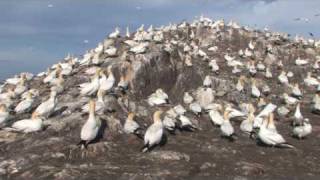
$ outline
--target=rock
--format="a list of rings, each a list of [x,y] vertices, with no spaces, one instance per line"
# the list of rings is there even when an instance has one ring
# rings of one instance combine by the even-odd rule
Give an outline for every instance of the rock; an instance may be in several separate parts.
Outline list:
[[[149,156],[150,156],[155,159],[165,160],[172,161],[178,161],[183,160],[189,162],[190,160],[190,156],[186,154],[172,151],[155,151],[151,152]]]

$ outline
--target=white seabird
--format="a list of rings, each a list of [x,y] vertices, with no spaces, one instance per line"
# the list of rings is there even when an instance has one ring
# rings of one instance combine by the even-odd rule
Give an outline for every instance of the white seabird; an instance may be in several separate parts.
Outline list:
[[[43,120],[41,116],[41,115],[36,112],[35,111],[32,115],[31,119],[26,119],[20,120],[12,124],[11,128],[8,128],[8,130],[12,131],[16,131],[26,133],[34,132],[42,130],[43,124]]]
[[[311,134],[312,130],[312,127],[309,121],[310,120],[306,118],[305,120],[304,118],[302,125],[298,126],[295,126],[293,129],[293,136],[298,138],[301,139],[305,137],[310,134]]]
[[[24,112],[29,112],[31,110],[33,102],[34,102],[34,98],[32,96],[31,92],[28,92],[28,93],[27,97],[16,106],[14,110],[17,114],[26,113]]]
[[[163,124],[160,116],[163,112],[164,111],[158,110],[153,115],[153,121],[154,121],[152,125],[148,127],[148,128],[144,136],[144,145],[142,149],[142,152],[146,152],[153,148],[153,147],[157,145],[161,142],[163,134]]]
[[[268,126],[269,128],[270,123],[274,123],[272,122],[270,122],[270,118],[266,117],[263,122],[258,133],[258,137],[261,141],[263,143],[270,146],[275,146],[282,147],[293,148],[295,147],[291,145],[287,143],[286,143],[285,139],[279,133],[273,129],[269,129]]]
[[[101,126],[101,122],[99,118],[95,114],[95,102],[92,98],[90,101],[90,105],[89,116],[86,122],[82,127],[80,135],[81,141],[77,144],[80,145],[83,147],[87,148],[87,145],[98,136],[98,132]]]
[[[48,100],[43,102],[37,107],[35,111],[37,115],[38,115],[48,118],[54,111],[57,104],[56,92],[55,91],[51,91],[50,96]]]

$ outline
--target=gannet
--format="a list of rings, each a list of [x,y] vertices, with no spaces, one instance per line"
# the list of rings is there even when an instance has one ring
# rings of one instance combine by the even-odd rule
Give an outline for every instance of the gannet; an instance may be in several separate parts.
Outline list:
[[[104,44],[103,43],[99,43],[98,45],[94,50],[95,53],[99,53],[103,52],[104,48]]]
[[[300,99],[301,97],[302,99],[302,93],[299,87],[299,84],[297,83],[295,83],[293,87],[292,85],[292,93],[291,91],[292,96],[293,96]]]
[[[248,47],[251,49],[249,50],[254,50],[255,46],[255,45],[252,40],[251,40],[248,45]]]
[[[247,65],[247,67],[251,76],[254,76],[257,72],[255,65],[255,63],[256,62],[252,61],[248,63],[250,64]]]
[[[257,70],[260,71],[264,71],[266,68],[264,64],[260,61],[259,61],[257,65]]]
[[[236,90],[240,92],[242,92],[244,89],[244,84],[245,76],[240,76],[237,82],[236,86]]]
[[[192,64],[192,59],[190,55],[188,53],[185,57],[184,64],[185,62],[186,66],[190,67],[194,64]]]
[[[309,72],[308,71],[307,76],[304,80],[304,83],[308,86],[315,86],[319,85],[319,82],[316,78],[312,77],[312,74],[313,73]]]
[[[16,85],[20,82],[21,79],[22,78],[17,75],[14,76],[14,77],[6,79],[6,82],[7,84]]]
[[[26,113],[24,112],[29,112],[31,110],[33,102],[34,102],[34,98],[32,96],[31,92],[28,92],[28,93],[27,97],[16,106],[14,110],[17,114]]]
[[[202,111],[202,109],[199,103],[195,102],[194,102],[190,104],[189,103],[189,108],[195,115],[200,116],[200,115]]]
[[[130,38],[130,34],[129,27],[126,27],[126,37],[129,38]]]
[[[221,110],[222,112],[222,107],[220,106],[215,106],[215,107],[210,109],[209,112],[209,116],[214,125],[220,126],[223,122],[224,120],[220,112]]]
[[[253,52],[247,48],[246,48],[244,52],[244,54],[246,57],[250,57],[253,56]]]
[[[106,102],[105,104],[104,98],[106,91],[100,88],[97,93],[97,99],[95,105],[95,111],[98,115],[102,115],[103,114],[106,107]],[[86,112],[85,113],[89,112],[90,108],[90,102],[86,104],[82,107],[82,112]]]
[[[25,84],[26,79],[25,75],[22,75],[20,80],[18,84],[16,86],[14,90],[14,93],[19,96],[20,95],[26,91],[27,89],[26,85]]]
[[[238,52],[238,55],[243,58],[244,57],[244,53],[242,49],[241,48]]]
[[[294,146],[287,144],[284,138],[278,132],[268,128],[271,122],[272,123],[268,117],[266,117],[263,122],[258,133],[258,137],[262,143],[263,143],[270,146],[276,146],[281,147],[294,148]]]
[[[166,113],[166,114],[163,120],[163,124],[166,129],[171,133],[174,133],[176,125],[177,121],[176,123],[176,117],[179,115],[175,113],[173,109],[169,109]]]
[[[247,119],[243,120],[240,125],[240,130],[246,133],[250,133],[250,135],[253,131],[253,124],[255,116],[254,115],[255,109],[253,105],[251,104],[249,104],[249,113]]]
[[[33,96],[31,97],[35,97],[39,96],[39,90],[37,89],[31,89],[27,91],[22,94],[21,97],[22,99],[26,99],[28,97],[29,93]]]
[[[182,115],[186,113],[186,109],[180,104],[173,107],[173,108],[175,112],[179,115]]]
[[[200,87],[196,92],[196,100],[200,105],[203,109],[204,108],[208,105],[214,101],[214,90],[213,92],[212,88],[204,88]]]
[[[315,94],[315,96],[314,96],[312,101],[313,105],[312,108],[312,112],[318,114],[320,113],[320,98],[319,94]]]
[[[169,103],[169,99],[167,94],[161,89],[160,88],[156,90],[155,93],[151,94],[148,98],[148,104],[151,106],[165,104]]]
[[[143,43],[139,43],[139,44],[135,46],[130,48],[130,52],[132,52],[136,54],[140,54],[145,53],[149,44],[150,43],[147,42]]]
[[[5,124],[9,117],[9,112],[7,110],[6,106],[4,104],[0,104],[0,128]]]
[[[98,132],[101,126],[101,122],[99,118],[95,114],[95,101],[92,99],[91,99],[89,104],[90,104],[89,112],[89,116],[86,122],[82,127],[80,136],[81,140],[78,144],[79,145],[83,145],[81,146],[87,148],[87,145],[98,136]]]
[[[62,74],[60,72],[59,77],[54,83],[51,88],[51,91],[54,91],[58,93],[56,94],[61,94],[64,90],[64,82],[65,82]]]
[[[219,73],[219,67],[215,59],[211,60],[209,63],[209,68],[210,66],[212,71],[217,73],[218,71]]]
[[[280,75],[278,77],[279,82],[282,84],[286,84],[286,86],[289,82],[288,78],[285,71],[282,71]]]
[[[91,81],[92,82],[88,82],[86,83],[80,84],[80,92],[82,95],[86,95],[90,96],[94,94],[98,91],[99,87],[100,87],[99,76],[101,70],[99,69],[97,69],[95,74]]]
[[[303,119],[304,119],[301,113],[300,108],[300,103],[301,102],[297,103],[294,115],[293,122],[293,126],[300,125],[302,125]]]
[[[45,78],[43,79],[43,83],[51,83],[57,76],[57,72],[58,74],[57,70],[53,70],[49,69]]]
[[[266,68],[265,77],[268,78],[272,78],[273,77],[269,67]]]
[[[287,105],[292,105],[296,104],[299,100],[295,98],[288,95],[287,93],[283,93],[283,97],[284,101]]]
[[[261,92],[260,91],[257,87],[256,84],[256,80],[254,79],[252,79],[251,89],[251,93],[252,97],[259,98],[261,96]]]
[[[109,38],[116,38],[120,36],[120,31],[118,27],[116,27],[114,31],[115,32],[113,32],[109,34]]]
[[[243,117],[247,115],[246,114],[232,107],[231,104],[226,104],[225,108],[225,112],[226,111],[228,112],[228,116],[230,119],[239,117]]]
[[[183,97],[183,101],[185,104],[189,104],[193,102],[194,98],[187,92],[185,92]]]
[[[263,97],[260,97],[258,103],[257,104],[258,108],[263,108],[266,104],[266,103]]]
[[[31,119],[26,119],[20,120],[12,124],[11,128],[8,129],[10,130],[27,133],[34,132],[42,130],[43,124],[43,120],[41,116],[41,115],[36,112],[35,111],[32,115]]]
[[[267,85],[269,84],[264,84],[262,88],[262,93],[267,96],[268,95],[270,94],[271,90],[269,86]]]
[[[111,47],[106,48],[104,51],[105,54],[109,57],[113,57],[117,56],[117,48],[113,46],[109,46]]]
[[[11,88],[10,88],[6,91],[8,92],[4,92],[0,94],[0,100],[2,100],[10,98],[14,98],[15,96],[14,90]]]
[[[100,89],[104,90],[105,91],[110,91],[114,85],[115,81],[115,78],[112,72],[112,66],[109,66],[107,70],[108,77],[107,78],[103,71],[100,72],[100,75],[101,77],[99,81],[100,85]]]
[[[221,132],[223,137],[226,137],[230,139],[231,140],[233,140],[233,137],[232,137],[234,134],[234,129],[231,123],[230,124],[230,120],[229,113],[231,112],[226,109],[223,116],[224,121],[222,123],[220,127]]]
[[[310,120],[306,118],[305,120],[304,118],[302,125],[298,126],[295,126],[293,129],[293,136],[298,138],[301,139],[305,137],[310,134],[311,134],[312,130],[312,127],[309,121]]]
[[[219,49],[218,48],[217,46],[211,46],[213,47],[209,47],[208,50],[208,51],[215,52]]]
[[[35,111],[36,113],[37,114],[44,117],[48,118],[54,111],[57,103],[56,94],[58,94],[54,91],[51,91],[50,96],[48,100],[43,102],[37,107]]]
[[[261,126],[263,122],[263,118],[268,116],[270,113],[274,112],[274,111],[277,107],[277,106],[271,103],[269,103],[269,104],[265,106],[263,110],[255,117],[253,125],[254,128],[260,128],[260,126]]]
[[[292,71],[288,71],[287,74],[287,76],[288,78],[292,78],[294,75]]]
[[[154,121],[152,125],[148,127],[148,128],[144,136],[144,145],[142,149],[142,152],[146,152],[150,150],[155,146],[161,142],[163,134],[163,124],[160,116],[164,112],[160,110],[157,110],[153,115],[153,121]]]
[[[295,64],[299,66],[302,66],[308,64],[308,60],[304,59],[300,59],[300,57],[299,57],[295,60]]]
[[[231,61],[235,60],[235,57],[229,56],[229,54],[225,54],[224,58],[225,58],[226,61]]]
[[[191,131],[195,131],[193,130],[197,129],[192,123],[190,119],[187,116],[183,115],[178,115],[177,119],[181,122],[179,123],[181,123],[179,128],[182,130]]]
[[[134,118],[135,118],[135,113],[131,112],[129,113],[124,125],[124,132],[128,134],[135,134],[137,137],[142,138],[143,138],[143,135],[139,132],[140,128],[139,124],[136,122]]]

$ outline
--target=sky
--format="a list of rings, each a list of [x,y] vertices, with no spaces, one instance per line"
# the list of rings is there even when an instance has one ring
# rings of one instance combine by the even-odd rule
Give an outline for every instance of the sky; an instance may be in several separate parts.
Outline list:
[[[20,72],[30,72],[35,73],[43,71],[51,65],[59,61],[69,53],[77,55],[83,54],[86,50],[94,47],[108,35],[116,27],[120,27],[123,33],[127,25],[132,32],[143,23],[146,27],[152,24],[156,26],[166,25],[170,23],[178,23],[184,20],[190,21],[202,14],[215,19],[235,20],[242,25],[248,25],[252,27],[262,28],[267,27],[271,30],[290,33],[294,35],[299,34],[309,38],[308,33],[311,32],[318,38],[320,37],[320,0],[170,0],[67,0],[0,0],[0,81]]]

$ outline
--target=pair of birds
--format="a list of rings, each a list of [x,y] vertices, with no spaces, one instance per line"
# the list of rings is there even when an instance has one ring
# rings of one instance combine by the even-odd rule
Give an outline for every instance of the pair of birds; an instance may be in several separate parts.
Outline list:
[[[101,128],[101,121],[99,117],[95,115],[95,111],[96,105],[94,100],[90,100],[89,105],[90,106],[89,111],[89,116],[87,120],[83,126],[82,127],[80,135],[81,140],[78,144],[79,146],[80,144],[82,148],[87,148],[88,144],[97,138],[98,133],[100,128]],[[161,115],[163,111],[159,110],[153,114],[153,124],[149,126],[144,136],[144,146],[142,151],[145,152],[147,151],[156,145],[159,144],[162,138],[163,134],[163,124],[161,119]],[[134,120],[135,114],[133,113],[129,113],[125,123],[124,126],[124,132],[128,133],[129,134],[135,134],[139,136],[140,137],[142,137],[140,133],[137,132],[140,128],[139,124]]]

